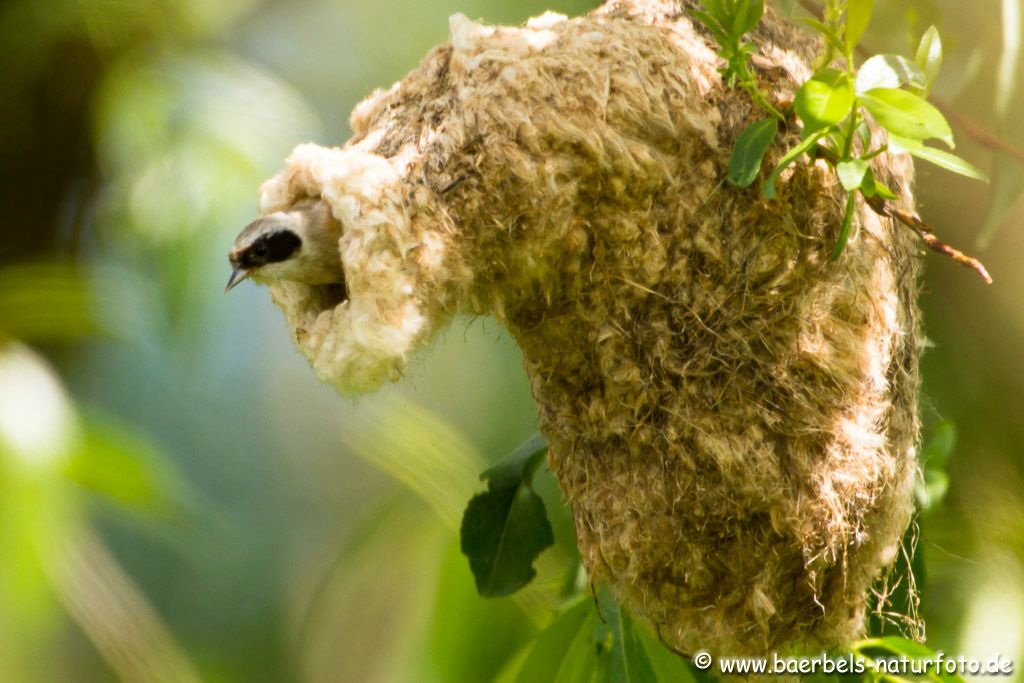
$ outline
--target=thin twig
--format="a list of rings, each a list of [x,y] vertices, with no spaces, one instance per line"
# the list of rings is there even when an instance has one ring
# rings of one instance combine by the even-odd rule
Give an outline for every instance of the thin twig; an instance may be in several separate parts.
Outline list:
[[[877,195],[866,199],[867,203],[877,214],[892,218],[915,231],[929,248],[950,258],[958,263],[975,271],[988,284],[994,282],[984,265],[977,259],[966,254],[955,248],[944,243],[935,235],[934,228],[922,220],[916,212],[906,210],[895,206]]]

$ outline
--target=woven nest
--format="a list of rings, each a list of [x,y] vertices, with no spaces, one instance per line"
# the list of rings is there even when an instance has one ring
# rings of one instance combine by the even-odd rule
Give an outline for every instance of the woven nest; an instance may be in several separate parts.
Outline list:
[[[423,344],[456,313],[491,314],[506,324],[522,349],[555,473],[573,511],[585,567],[677,650],[731,654],[841,646],[862,631],[870,585],[893,560],[911,516],[918,373],[917,259],[913,235],[859,205],[856,234],[837,263],[827,261],[841,221],[843,196],[832,175],[820,166],[798,163],[780,179],[775,201],[724,182],[732,144],[741,129],[761,115],[744,94],[724,88],[712,40],[679,5],[655,0],[623,0],[575,20],[548,13],[519,28],[482,26],[456,14],[451,20],[451,37],[400,82],[365,99],[351,116],[355,136],[339,149],[303,144],[262,190],[261,211],[278,211],[303,196],[323,196],[344,228],[340,246],[349,297],[340,303],[295,282],[271,285],[273,299],[284,311],[298,345],[321,378],[348,391],[367,391],[398,377],[409,352]],[[762,82],[774,100],[786,101],[809,72],[815,43],[770,10],[753,36]],[[874,173],[911,207],[909,162],[875,159]],[[798,138],[793,130],[769,153],[770,161]]]

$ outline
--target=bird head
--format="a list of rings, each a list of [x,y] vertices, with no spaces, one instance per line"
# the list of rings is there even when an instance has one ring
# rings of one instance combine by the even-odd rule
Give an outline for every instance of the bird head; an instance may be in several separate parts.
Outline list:
[[[340,225],[333,217],[327,204],[321,198],[303,198],[287,210],[274,212],[261,217],[246,226],[237,236],[229,253],[229,260],[233,269],[225,290],[228,291],[247,278],[260,282],[287,280],[313,285],[342,283],[344,278],[337,242],[341,232]]]

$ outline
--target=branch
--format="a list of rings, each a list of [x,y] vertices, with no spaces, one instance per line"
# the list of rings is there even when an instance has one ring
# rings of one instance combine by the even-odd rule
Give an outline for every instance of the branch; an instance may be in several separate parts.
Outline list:
[[[955,248],[944,243],[935,235],[934,228],[922,220],[916,212],[906,210],[895,206],[877,195],[869,198],[865,197],[867,203],[877,214],[892,218],[915,231],[929,248],[950,258],[958,263],[975,271],[988,285],[993,281],[986,268],[979,260],[964,253]]]

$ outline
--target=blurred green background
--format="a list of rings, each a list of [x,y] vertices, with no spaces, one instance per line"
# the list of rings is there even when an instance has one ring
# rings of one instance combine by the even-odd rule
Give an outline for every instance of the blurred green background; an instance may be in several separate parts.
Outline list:
[[[540,482],[556,518],[557,545],[540,565],[540,582],[515,598],[479,599],[457,541],[458,518],[485,465],[503,456],[533,431],[534,410],[518,350],[493,320],[459,320],[415,361],[405,380],[366,398],[346,399],[316,382],[264,291],[248,284],[222,296],[231,239],[255,214],[256,188],[300,141],[339,144],[348,137],[347,114],[361,97],[398,79],[447,34],[447,17],[456,11],[494,23],[517,23],[549,9],[577,15],[594,3],[497,0],[8,0],[0,10],[0,152],[3,170],[0,251],[0,681],[484,681],[509,670],[537,630],[549,621],[571,563],[572,533],[551,481]],[[989,187],[919,164],[919,208],[948,242],[972,249],[980,237],[994,286],[938,256],[928,256],[922,303],[931,346],[924,357],[923,417],[930,434],[944,420],[955,424],[958,437],[947,464],[948,494],[921,519],[919,588],[931,647],[981,657],[1001,653],[1020,662],[1024,644],[1024,289],[1023,163],[972,142],[956,125],[960,154],[992,174]],[[935,93],[968,119],[1020,147],[1024,130],[1022,74],[1023,0],[879,0],[868,44],[908,53],[929,23],[939,25],[947,58]]]

